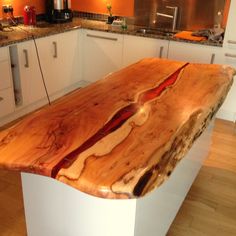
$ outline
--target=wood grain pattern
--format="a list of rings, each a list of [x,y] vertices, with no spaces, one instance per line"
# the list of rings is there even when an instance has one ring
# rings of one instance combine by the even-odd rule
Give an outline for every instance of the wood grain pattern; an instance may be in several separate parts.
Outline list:
[[[167,236],[201,236],[205,235],[226,236],[231,236],[236,235],[236,153],[236,125],[232,122],[216,119],[213,135],[211,149],[208,157],[200,171],[189,192],[174,221],[171,226]]]
[[[7,169],[29,172],[53,177],[82,191],[95,196],[107,198],[133,198],[143,196],[166,180],[177,164],[191,147],[196,138],[201,134],[222,103],[232,83],[234,70],[228,67],[215,65],[188,64],[180,62],[157,59],[146,59],[109,76],[62,99],[52,106],[47,107],[27,117],[13,127],[0,132],[0,167]]]

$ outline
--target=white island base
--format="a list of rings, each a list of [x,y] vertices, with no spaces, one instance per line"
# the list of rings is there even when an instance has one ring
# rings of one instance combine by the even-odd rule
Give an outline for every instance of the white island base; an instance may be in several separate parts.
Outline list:
[[[177,166],[169,179],[163,184],[145,197],[139,199],[125,200],[118,200],[102,199],[88,195],[70,187],[53,179],[37,175],[22,173],[22,179],[24,202],[28,236],[161,236],[166,234],[182,203],[201,167],[203,160],[207,157],[211,139],[212,124],[207,129],[195,143],[188,153]]]

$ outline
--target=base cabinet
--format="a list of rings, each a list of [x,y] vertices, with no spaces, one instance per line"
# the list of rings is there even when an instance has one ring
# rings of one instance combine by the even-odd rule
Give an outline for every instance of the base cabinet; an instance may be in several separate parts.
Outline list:
[[[150,38],[135,36],[125,35],[124,38],[123,60],[123,67],[127,66],[140,60],[144,58],[152,57],[167,58],[167,53],[169,42],[168,40],[163,40]]]
[[[230,3],[230,7],[228,15],[226,31],[225,32],[224,42],[223,47],[228,47],[230,43],[232,47],[233,45],[231,44],[234,44],[235,46],[233,48],[236,49],[236,45],[235,45],[236,41],[236,26],[235,28],[236,16],[235,12],[236,6],[236,0],[231,0]]]
[[[0,125],[1,123],[1,118],[2,118],[14,112],[15,108],[14,93],[12,79],[11,70],[11,66],[8,47],[2,47],[4,48],[0,48]]]
[[[15,106],[13,97],[13,93],[12,88],[7,88],[9,89],[0,90],[0,121],[1,119],[1,118],[14,112]],[[0,124],[1,126],[1,121]]]
[[[195,63],[201,63],[212,64],[215,62],[216,52],[218,48],[210,46],[197,44],[181,42],[170,41],[169,46],[168,55],[168,59],[170,59],[184,61]]]
[[[228,64],[236,68],[236,40],[233,28],[235,20],[234,8],[236,1],[234,0],[231,4],[223,48],[197,44],[150,38],[145,37],[90,30],[79,29],[37,39],[36,40],[41,66],[44,77],[45,84],[51,100],[53,100],[80,86],[85,86],[102,78],[109,74],[138,61],[146,57],[158,57],[195,63],[207,63]],[[1,111],[0,116],[1,117],[14,111],[14,100],[16,100],[17,110],[30,106],[38,102],[37,108],[47,103],[46,95],[46,91],[40,69],[35,46],[33,40],[30,40],[10,46],[11,57],[12,61],[10,62],[8,48],[0,48],[0,69],[2,78],[10,78],[0,80],[0,88],[1,94],[6,98],[0,100],[2,106],[7,103],[9,108]],[[230,92],[218,115],[218,117],[230,120],[236,120],[236,112],[234,102],[236,99],[236,84],[234,83]],[[12,83],[10,65],[11,63],[15,66],[12,70],[14,85],[14,90]],[[12,93],[7,99],[3,89],[7,89]]]
[[[186,61],[196,63],[216,64],[229,65],[236,69],[236,38],[235,41],[235,45],[231,39],[228,43],[224,43],[224,47],[216,47],[186,43],[178,42],[170,42],[168,57],[170,59]],[[224,103],[218,112],[216,116],[218,118],[234,121],[236,120],[236,108],[235,104],[236,98],[236,82],[234,82],[230,90]]]
[[[236,6],[236,0],[231,0],[230,3],[230,8],[228,16],[227,25],[224,40],[221,56],[216,62],[216,63],[229,65],[236,69],[236,26],[235,28],[236,16],[235,12]],[[234,82],[228,95],[223,105],[219,111],[218,113],[218,117],[229,120],[236,122],[236,102],[235,104],[236,98],[236,75],[234,78]]]
[[[3,70],[3,77],[6,78],[13,76],[7,80],[1,78],[0,85],[0,107],[2,111],[0,113],[0,118],[12,112],[11,116],[5,118],[0,124],[5,124],[39,108],[48,103],[47,95],[47,91],[51,101],[62,96],[78,87],[84,85],[81,82],[81,57],[82,55],[80,51],[81,45],[80,34],[81,30],[73,30],[71,31],[51,36],[37,39],[34,41],[30,40],[7,47],[8,53],[10,52],[10,56],[8,55],[8,59],[3,59],[3,57],[6,53],[0,53],[0,69]],[[1,90],[3,89],[8,89],[9,95],[2,91]],[[0,48],[2,52],[4,50]]]
[[[83,80],[90,82],[94,82],[102,78],[110,73],[114,72],[118,70],[122,67],[122,59],[123,39],[123,35],[119,34],[109,33],[91,30],[84,30],[83,39]]]
[[[5,89],[11,87],[12,87],[11,77],[10,64],[8,59],[0,61],[0,74],[1,72],[0,77],[1,75],[0,84],[0,90]],[[1,50],[0,52],[1,54]]]
[[[49,95],[52,96],[59,92],[65,90],[69,87],[79,82],[81,78],[80,55],[80,31],[78,30],[68,32],[59,34],[42,38],[36,40],[37,46],[38,46],[39,54],[46,84]]]
[[[19,84],[17,89],[20,89],[16,92],[21,94],[22,100],[19,107],[23,107],[28,106],[46,97],[46,94],[44,86],[43,79],[40,72],[39,63],[37,58],[36,49],[33,40],[29,40],[31,41],[24,42],[17,44],[17,50],[18,60],[15,65],[17,67],[18,65],[18,74],[16,73],[14,78],[15,84]],[[12,55],[12,58],[16,56]]]

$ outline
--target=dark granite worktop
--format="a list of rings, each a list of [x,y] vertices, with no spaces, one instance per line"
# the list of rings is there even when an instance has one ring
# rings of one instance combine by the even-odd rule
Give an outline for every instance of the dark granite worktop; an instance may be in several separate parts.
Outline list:
[[[200,44],[212,46],[216,46],[221,47],[222,45],[221,43],[217,43],[206,41],[197,42],[185,40],[177,39],[170,35],[166,35],[146,34],[136,32],[139,27],[132,25],[128,25],[128,28],[124,30],[119,26],[114,26],[106,24],[104,21],[88,20],[75,17],[72,22],[68,23],[58,24],[51,24],[44,22],[39,22],[36,27],[30,27],[22,25],[15,26],[11,27],[11,31],[5,32],[0,31],[0,47],[1,47],[29,40],[33,38],[38,38],[56,34],[64,32],[81,28],[85,29],[96,30],[105,32],[109,32],[122,34],[133,35],[144,37],[161,39],[179,41],[183,42]]]

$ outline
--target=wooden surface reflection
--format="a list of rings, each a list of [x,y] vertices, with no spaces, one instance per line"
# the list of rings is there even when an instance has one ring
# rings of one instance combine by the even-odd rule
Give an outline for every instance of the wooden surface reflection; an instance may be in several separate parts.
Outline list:
[[[161,184],[168,178],[176,165],[184,156],[212,118],[224,100],[231,85],[234,71],[227,67],[215,65],[203,65],[157,59],[145,59],[61,99],[56,103],[30,115],[13,127],[0,132],[0,168],[36,173],[55,178],[79,190],[95,196],[107,198],[133,198],[142,196]]]

